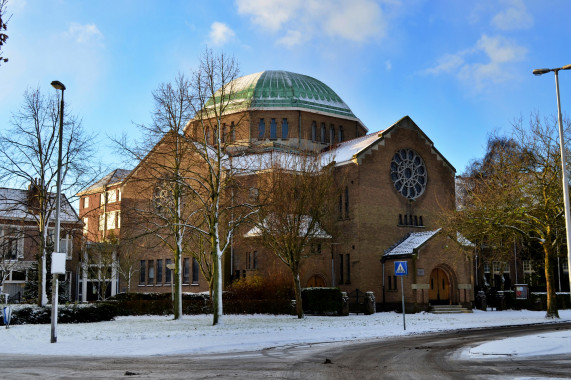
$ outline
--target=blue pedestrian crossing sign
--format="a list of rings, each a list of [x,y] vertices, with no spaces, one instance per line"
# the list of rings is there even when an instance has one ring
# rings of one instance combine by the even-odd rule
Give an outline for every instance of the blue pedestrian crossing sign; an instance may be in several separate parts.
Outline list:
[[[395,276],[404,276],[408,275],[408,272],[407,261],[395,261],[394,263],[395,267],[394,274],[395,272]]]

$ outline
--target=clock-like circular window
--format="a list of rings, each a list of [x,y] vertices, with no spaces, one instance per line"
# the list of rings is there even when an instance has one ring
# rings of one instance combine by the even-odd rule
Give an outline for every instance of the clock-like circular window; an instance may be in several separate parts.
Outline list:
[[[391,169],[390,175],[396,189],[400,194],[409,199],[415,199],[423,193],[426,187],[427,178],[426,167],[422,158],[414,150],[408,149],[401,149],[395,153],[390,165]]]

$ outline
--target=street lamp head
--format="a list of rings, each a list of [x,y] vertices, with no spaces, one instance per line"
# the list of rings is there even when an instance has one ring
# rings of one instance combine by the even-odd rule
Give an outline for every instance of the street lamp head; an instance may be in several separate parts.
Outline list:
[[[560,68],[563,70],[567,70],[571,69],[571,64],[567,65],[564,66]]]
[[[62,90],[62,91],[66,89],[65,85],[59,81],[52,81],[51,84],[51,86],[55,88],[55,89]]]
[[[534,75],[541,75],[549,72],[553,70],[546,68],[542,68],[544,69],[534,69],[533,72]]]

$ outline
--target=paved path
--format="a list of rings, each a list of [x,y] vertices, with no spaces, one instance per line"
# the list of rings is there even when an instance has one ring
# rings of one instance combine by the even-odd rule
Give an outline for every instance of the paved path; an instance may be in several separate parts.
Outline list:
[[[135,379],[224,379],[228,378],[247,379],[441,379],[475,379],[533,377],[554,377],[565,378],[571,375],[571,355],[545,356],[539,358],[459,359],[456,353],[464,347],[471,347],[489,340],[571,328],[571,323],[464,330],[453,332],[376,340],[363,343],[329,343],[279,347],[260,351],[225,354],[108,358],[7,355],[0,357],[0,378],[5,379],[23,379],[30,378],[53,379],[108,379],[112,378]]]

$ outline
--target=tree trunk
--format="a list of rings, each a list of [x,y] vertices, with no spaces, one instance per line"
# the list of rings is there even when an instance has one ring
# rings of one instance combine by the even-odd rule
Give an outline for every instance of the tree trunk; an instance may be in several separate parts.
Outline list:
[[[182,293],[182,260],[180,252],[175,252],[174,259],[175,268],[174,271],[174,288],[174,300],[173,311],[175,320],[181,319]]]
[[[217,245],[215,245],[212,253],[213,257],[213,285],[212,294],[213,316],[213,325],[217,325],[222,324],[222,284],[221,261],[221,256],[218,251]]]
[[[554,255],[550,248],[544,245],[545,263],[546,291],[547,293],[547,309],[546,318],[559,318],[557,303],[557,299],[555,290],[554,283],[553,259]]]
[[[294,285],[295,294],[296,302],[296,309],[297,315],[299,319],[303,319],[304,315],[301,294],[301,288],[299,276],[299,272],[296,270],[292,270]]]

